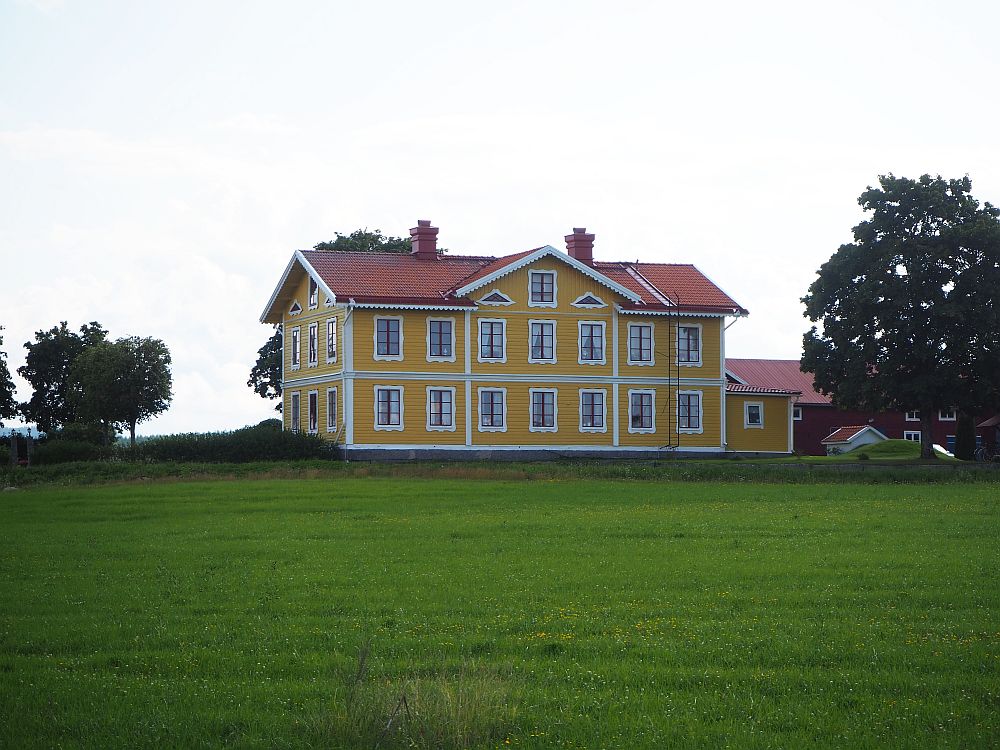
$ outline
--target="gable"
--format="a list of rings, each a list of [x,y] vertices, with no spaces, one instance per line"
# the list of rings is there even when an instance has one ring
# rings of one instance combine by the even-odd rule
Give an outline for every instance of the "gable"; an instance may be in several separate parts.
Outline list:
[[[260,318],[261,323],[281,323],[284,311],[291,311],[293,303],[298,304],[301,312],[301,306],[298,302],[299,299],[309,299],[309,279],[314,282],[318,300],[328,300],[330,305],[336,302],[336,296],[300,251],[296,251],[289,261]]]

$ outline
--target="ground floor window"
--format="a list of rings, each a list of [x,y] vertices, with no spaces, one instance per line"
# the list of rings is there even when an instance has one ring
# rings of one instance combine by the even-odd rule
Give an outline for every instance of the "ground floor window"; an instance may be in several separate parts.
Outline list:
[[[375,389],[375,409],[376,415],[375,428],[385,430],[403,430],[403,387],[377,387]]]
[[[921,431],[904,431],[903,435],[903,439],[919,443],[921,442]]]
[[[655,432],[654,409],[655,391],[649,390],[647,391],[629,391],[629,432]]]
[[[318,431],[318,391],[309,391],[307,396],[308,408],[308,432],[315,435]]]
[[[764,424],[764,418],[763,413],[764,407],[762,402],[746,402],[744,405],[744,416],[745,414],[744,425],[745,428],[763,428]]]
[[[482,388],[479,391],[479,431],[506,431],[506,389]]]
[[[337,395],[338,393],[337,388],[329,388],[327,391],[327,431],[332,432],[336,431],[337,419],[337,408],[338,402]]]
[[[606,432],[606,417],[605,400],[606,390],[580,390],[580,432]]]
[[[803,417],[802,407],[797,407],[793,407],[793,417],[794,421],[802,421]]]
[[[556,391],[544,389],[530,389],[531,404],[530,425],[531,431],[557,431],[556,414]]]
[[[290,430],[293,432],[298,432],[300,428],[300,392],[292,392],[290,395]]]
[[[427,430],[453,430],[455,426],[454,417],[455,388],[428,388],[427,393],[428,400],[427,405],[428,415]]]
[[[688,392],[680,391],[678,395],[678,431],[701,432],[702,428],[702,405],[701,392]],[[763,416],[761,407],[761,420]]]

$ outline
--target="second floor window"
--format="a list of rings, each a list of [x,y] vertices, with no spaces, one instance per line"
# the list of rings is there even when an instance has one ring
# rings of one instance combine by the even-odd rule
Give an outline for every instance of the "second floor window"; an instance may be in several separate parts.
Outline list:
[[[309,325],[308,332],[308,365],[311,367],[318,365],[318,323],[313,323]]]
[[[494,321],[484,320],[480,322],[480,360],[505,360],[504,345],[504,325],[502,321]]]
[[[555,323],[551,321],[530,321],[530,340],[529,361],[535,362],[542,361],[555,361]]]
[[[337,322],[336,318],[327,319],[326,338],[326,357],[328,363],[336,361],[337,355]]]
[[[291,330],[290,347],[290,361],[292,369],[298,369],[300,366],[300,329],[296,327]]]
[[[428,358],[453,359],[454,355],[453,344],[453,320],[440,320],[430,319],[428,323]]]
[[[401,344],[402,336],[401,332],[402,322],[399,318],[376,318],[376,356],[386,358],[401,358]]]
[[[538,305],[555,305],[555,273],[550,271],[531,271],[529,274],[529,304]]]
[[[603,362],[605,358],[604,351],[604,326],[599,323],[580,323],[580,361],[593,363],[598,362]]]
[[[653,362],[653,330],[652,325],[646,324],[633,324],[629,326],[629,342],[628,359],[630,363],[648,364]]]
[[[700,333],[700,328],[695,326],[680,326],[678,329],[678,362],[684,364],[696,364],[701,362]]]

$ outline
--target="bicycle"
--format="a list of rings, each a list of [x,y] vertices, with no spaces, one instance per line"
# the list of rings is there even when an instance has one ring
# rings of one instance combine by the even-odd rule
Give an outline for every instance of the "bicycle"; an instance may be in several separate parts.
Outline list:
[[[974,453],[974,457],[977,462],[986,463],[990,463],[997,460],[1000,460],[1000,454],[995,453],[987,445],[982,445],[976,449]]]

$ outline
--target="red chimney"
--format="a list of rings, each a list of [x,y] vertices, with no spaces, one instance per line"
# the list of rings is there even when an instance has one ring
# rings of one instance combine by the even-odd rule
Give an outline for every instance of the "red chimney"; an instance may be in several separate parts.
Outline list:
[[[412,249],[410,254],[419,259],[430,260],[435,260],[438,258],[437,247],[437,236],[439,229],[431,226],[430,220],[418,220],[417,227],[410,229],[411,241]]]
[[[579,228],[573,228],[573,234],[565,236],[569,256],[581,262],[591,266],[593,265],[593,249],[595,234],[587,234],[586,228]]]

